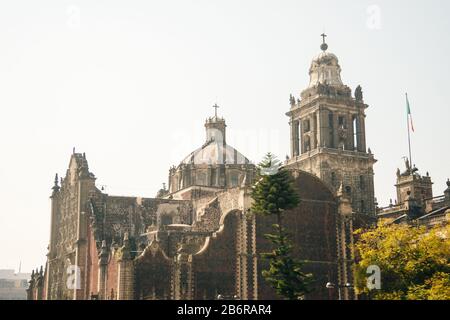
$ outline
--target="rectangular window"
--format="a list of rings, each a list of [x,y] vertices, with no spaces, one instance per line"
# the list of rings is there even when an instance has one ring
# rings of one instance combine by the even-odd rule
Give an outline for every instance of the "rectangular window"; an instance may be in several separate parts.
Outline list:
[[[332,128],[333,128],[333,114],[330,112],[328,116],[329,123],[329,127]]]

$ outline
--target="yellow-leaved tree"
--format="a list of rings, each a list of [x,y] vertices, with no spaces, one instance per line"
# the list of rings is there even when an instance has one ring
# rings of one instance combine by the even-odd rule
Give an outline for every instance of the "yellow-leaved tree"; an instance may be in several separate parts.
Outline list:
[[[450,225],[437,227],[431,230],[424,227],[383,223],[379,223],[375,228],[356,231],[355,251],[357,260],[355,267],[355,288],[359,294],[364,293],[373,299],[382,300],[450,300]],[[370,291],[367,285],[367,267],[377,265],[381,271],[381,289]]]

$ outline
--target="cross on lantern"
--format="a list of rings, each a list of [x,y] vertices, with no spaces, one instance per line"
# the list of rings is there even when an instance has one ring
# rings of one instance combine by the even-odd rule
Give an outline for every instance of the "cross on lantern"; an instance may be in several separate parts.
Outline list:
[[[212,107],[215,108],[215,116],[217,119],[217,109],[220,107],[216,104]]]

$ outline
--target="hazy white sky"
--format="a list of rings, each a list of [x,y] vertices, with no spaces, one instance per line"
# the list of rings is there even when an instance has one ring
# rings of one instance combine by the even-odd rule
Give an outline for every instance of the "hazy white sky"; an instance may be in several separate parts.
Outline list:
[[[413,135],[413,161],[423,173],[429,171],[435,184],[434,195],[442,194],[448,176],[450,155],[448,125],[450,116],[449,59],[450,3],[446,1],[299,1],[216,1],[212,0],[148,1],[43,1],[0,1],[0,268],[17,268],[20,260],[24,271],[44,263],[49,234],[51,187],[55,173],[64,174],[73,148],[86,153],[92,171],[109,194],[153,197],[167,179],[168,169],[204,142],[204,120],[214,112],[211,106],[217,101],[228,126],[228,142],[256,163],[269,149],[283,159],[289,152],[288,110],[290,93],[297,95],[309,84],[308,70],[311,60],[319,51],[321,32],[327,31],[329,50],[339,56],[343,81],[353,89],[361,83],[365,99],[370,106],[367,112],[367,142],[379,161],[375,167],[376,195],[382,205],[395,197],[395,172],[407,150],[405,104],[404,92],[408,90],[416,131]]]

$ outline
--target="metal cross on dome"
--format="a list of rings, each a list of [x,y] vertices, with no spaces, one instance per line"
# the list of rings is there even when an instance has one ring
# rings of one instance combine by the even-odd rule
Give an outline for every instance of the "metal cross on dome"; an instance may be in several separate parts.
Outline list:
[[[323,38],[323,42],[320,47],[323,52],[324,50],[324,52],[328,49],[328,45],[326,44],[325,39],[328,36],[324,33],[322,33],[321,36]]]
[[[212,107],[215,108],[215,116],[217,119],[217,110],[219,107],[217,104],[217,103]]]

